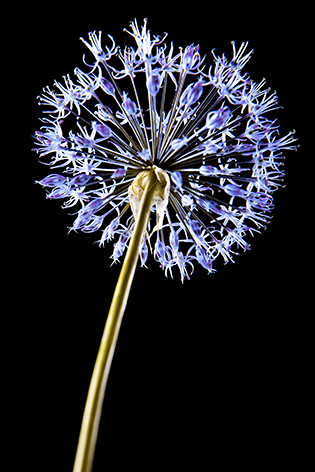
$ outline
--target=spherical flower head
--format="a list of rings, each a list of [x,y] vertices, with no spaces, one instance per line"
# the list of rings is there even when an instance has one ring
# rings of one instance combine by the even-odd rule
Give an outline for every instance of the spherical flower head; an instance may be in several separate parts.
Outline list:
[[[122,51],[110,36],[110,46],[102,45],[101,34],[89,33],[89,41],[83,40],[95,60],[84,60],[86,71],[75,68],[76,82],[65,75],[64,84],[54,81],[54,89],[45,88],[39,103],[45,107],[42,127],[35,134],[37,151],[42,160],[48,158],[51,169],[58,169],[38,183],[47,189],[47,199],[64,199],[64,208],[74,207],[78,210],[70,231],[101,232],[100,246],[114,240],[113,262],[119,261],[126,249],[138,216],[141,198],[149,172],[154,171],[157,179],[148,226],[140,246],[140,264],[146,268],[149,250],[167,276],[178,270],[182,281],[189,277],[197,263],[213,274],[213,263],[219,255],[226,263],[232,260],[238,249],[249,250],[247,235],[261,232],[272,217],[274,191],[283,186],[283,151],[297,149],[292,131],[281,138],[276,120],[269,119],[264,115],[279,108],[276,94],[264,89],[265,79],[257,85],[243,70],[252,53],[243,42],[238,49],[232,41],[232,57],[218,56],[212,51],[214,62],[206,72],[199,45],[189,45],[174,55],[174,48],[167,49],[164,37],[152,36],[145,20],[140,32],[136,19],[128,32],[135,41],[135,48],[127,47]],[[168,109],[166,98],[170,95],[172,105]],[[69,122],[76,125],[69,131]],[[137,81],[140,74],[146,79]]]

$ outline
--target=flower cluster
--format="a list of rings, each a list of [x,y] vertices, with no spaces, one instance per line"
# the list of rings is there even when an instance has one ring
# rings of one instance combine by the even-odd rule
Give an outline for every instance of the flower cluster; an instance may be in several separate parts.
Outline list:
[[[162,206],[155,202],[149,218],[157,221],[153,229],[151,220],[141,243],[140,257],[141,266],[145,266],[150,249],[167,276],[177,265],[183,281],[193,270],[193,265],[196,260],[210,273],[214,272],[213,261],[221,254],[225,262],[232,261],[237,248],[250,249],[245,237],[247,233],[260,232],[270,220],[273,206],[272,192],[283,185],[282,150],[297,149],[292,132],[281,138],[279,134],[279,125],[265,117],[265,113],[278,108],[276,94],[264,89],[265,79],[257,85],[243,70],[253,51],[246,52],[247,44],[242,43],[238,51],[232,41],[233,55],[230,60],[213,52],[214,63],[207,72],[198,46],[190,45],[175,54],[173,45],[167,50],[164,37],[152,36],[146,27],[146,19],[140,32],[135,19],[129,33],[137,43],[135,48],[127,47],[122,51],[109,36],[111,44],[103,49],[101,45],[101,33],[90,32],[88,41],[83,40],[95,59],[91,65],[83,58],[87,73],[75,68],[76,81],[65,75],[63,84],[55,81],[53,89],[46,87],[40,99],[47,115],[40,120],[45,124],[36,133],[36,150],[42,159],[49,156],[51,169],[63,169],[37,182],[48,189],[47,199],[65,199],[64,208],[80,205],[70,230],[88,232],[102,231],[100,246],[116,237],[112,258],[117,262],[126,248],[136,219],[135,204],[137,197],[133,190],[147,170],[155,169],[158,178],[164,180],[167,190]],[[129,83],[129,92],[121,89],[122,78]]]

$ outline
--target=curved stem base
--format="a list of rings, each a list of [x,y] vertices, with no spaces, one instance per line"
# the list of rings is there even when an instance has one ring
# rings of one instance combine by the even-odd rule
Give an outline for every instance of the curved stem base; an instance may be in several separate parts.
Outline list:
[[[105,390],[119,332],[120,327],[127,302],[139,255],[139,250],[143,235],[146,230],[149,216],[151,209],[154,192],[157,181],[156,175],[153,169],[148,172],[148,179],[143,193],[132,236],[122,267],[117,283],[108,315],[91,380],[84,412],[73,470],[73,472],[90,472],[92,468]]]

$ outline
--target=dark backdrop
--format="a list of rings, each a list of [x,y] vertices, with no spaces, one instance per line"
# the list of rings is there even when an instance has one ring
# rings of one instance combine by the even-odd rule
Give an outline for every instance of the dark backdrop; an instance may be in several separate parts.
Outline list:
[[[288,150],[285,165],[287,186],[274,194],[274,217],[267,230],[251,239],[251,250],[236,257],[236,264],[216,262],[217,273],[208,275],[204,269],[196,266],[191,278],[182,285],[178,274],[167,278],[152,257],[148,261],[149,269],[141,268],[137,270],[121,329],[106,393],[93,472],[126,469],[125,460],[133,470],[152,470],[152,465],[168,470],[178,470],[193,460],[191,470],[209,469],[220,459],[223,469],[232,464],[250,464],[253,471],[261,464],[267,465],[273,453],[278,469],[285,460],[299,464],[302,397],[307,396],[308,384],[305,364],[309,354],[307,328],[309,313],[304,301],[305,286],[301,284],[301,272],[297,264],[308,243],[300,222],[304,193],[303,182],[307,179],[306,124],[306,90],[310,85],[308,62],[310,6],[307,2],[80,2],[34,2],[12,3],[5,17],[2,99],[6,105],[7,149],[3,148],[3,158],[8,167],[4,174],[3,201],[9,220],[1,227],[10,235],[2,256],[10,258],[5,278],[9,303],[4,310],[13,325],[5,355],[10,373],[9,391],[15,406],[9,437],[16,438],[11,471],[22,456],[33,471],[71,471],[87,392],[103,329],[120,268],[119,264],[110,267],[111,243],[102,249],[93,243],[100,235],[66,232],[73,220],[61,206],[60,201],[46,201],[44,189],[33,183],[49,174],[49,168],[39,164],[37,155],[31,152],[34,131],[39,128],[41,111],[36,99],[43,87],[82,66],[82,55],[88,51],[78,37],[88,38],[88,31],[103,30],[103,45],[107,34],[113,35],[118,45],[133,44],[133,39],[123,31],[136,16],[140,27],[145,16],[152,34],[170,33],[166,43],[174,42],[175,48],[198,43],[209,65],[212,60],[211,49],[231,54],[231,41],[248,41],[255,52],[245,69],[257,83],[264,77],[272,90],[276,89],[283,109],[277,112],[282,137],[294,128],[301,147],[297,153]],[[198,459],[207,467],[198,466]]]

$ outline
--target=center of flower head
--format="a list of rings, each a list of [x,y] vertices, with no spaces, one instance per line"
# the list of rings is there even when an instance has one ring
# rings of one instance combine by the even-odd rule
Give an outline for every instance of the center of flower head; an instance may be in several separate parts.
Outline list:
[[[157,217],[157,223],[152,232],[151,235],[156,231],[162,228],[162,225],[165,211],[168,204],[170,189],[170,180],[167,173],[154,165],[151,169],[140,172],[128,189],[128,192],[131,208],[136,220],[137,220],[141,199],[148,181],[149,173],[153,171],[157,179],[155,186],[151,207],[155,204]]]

